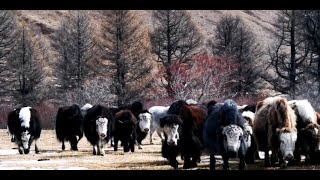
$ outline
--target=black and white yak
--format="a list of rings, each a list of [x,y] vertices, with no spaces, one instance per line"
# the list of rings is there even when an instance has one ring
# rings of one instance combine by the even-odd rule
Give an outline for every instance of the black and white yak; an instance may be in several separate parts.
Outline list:
[[[105,152],[104,148],[105,144],[107,144],[112,135],[114,127],[114,117],[109,109],[101,105],[94,105],[92,108],[88,109],[85,116],[83,125],[84,131],[84,133],[87,139],[93,147],[93,154],[96,155],[100,155],[104,156]],[[96,147],[97,145],[97,149],[96,151]]]
[[[210,169],[213,170],[215,169],[215,164],[216,162],[215,155],[221,155],[223,159],[223,169],[227,170],[230,169],[229,162],[229,158],[233,158],[238,157],[240,160],[239,166],[239,170],[243,170],[246,168],[245,157],[248,148],[244,138],[245,132],[245,123],[244,119],[238,110],[237,105],[233,100],[226,100],[223,105],[219,103],[209,108],[210,113],[207,119],[204,124],[203,137],[205,148],[210,154]]]
[[[30,150],[30,146],[32,145],[33,141],[35,141],[35,153],[39,154],[39,150],[37,145],[37,141],[40,137],[41,131],[41,127],[40,118],[39,114],[37,110],[30,107],[21,107],[23,108],[18,108],[12,111],[8,114],[8,128],[10,133],[14,138],[13,137],[14,142],[18,145],[18,150],[20,154],[28,154]]]

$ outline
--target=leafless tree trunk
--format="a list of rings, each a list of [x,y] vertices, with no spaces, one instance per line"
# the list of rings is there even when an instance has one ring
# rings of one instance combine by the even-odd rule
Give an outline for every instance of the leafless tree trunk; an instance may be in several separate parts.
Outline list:
[[[307,66],[306,64],[309,51],[309,46],[303,34],[302,11],[294,10],[282,10],[279,14],[275,25],[276,29],[274,33],[274,37],[276,38],[275,46],[269,49],[269,53],[271,64],[275,71],[278,76],[277,78],[270,78],[269,82],[273,84],[274,88],[280,92],[289,94],[295,99],[297,84],[303,81],[303,76],[305,72],[304,68]]]
[[[25,26],[23,26],[15,48],[10,59],[9,63],[13,78],[10,85],[11,91],[14,97],[18,103],[25,105],[30,105],[38,103],[40,99],[40,84],[44,77],[44,73],[41,66],[41,62],[47,60],[45,59],[49,57],[46,54],[46,49],[43,45],[40,40],[35,38],[28,30]]]
[[[311,66],[308,72],[312,77],[310,78],[315,78],[317,85],[318,89],[317,90],[317,94],[320,95],[320,10],[308,10],[304,12],[306,37],[310,45],[310,48],[311,52],[309,57],[311,57],[310,60],[310,66]]]
[[[166,73],[164,77],[166,80],[166,84],[164,85],[170,98],[173,98],[175,94],[172,88],[173,75],[170,71],[170,67],[174,62],[182,63],[186,63],[190,61],[191,57],[197,48],[201,45],[202,41],[202,37],[198,30],[192,21],[190,16],[188,12],[184,10],[155,10],[152,15],[155,26],[154,30],[151,34],[152,50],[158,57],[157,62],[161,63],[166,69]]]
[[[66,91],[65,94],[65,99],[62,103],[66,105],[69,105],[75,103],[81,106],[86,105],[84,104],[89,103],[93,105],[96,104],[102,104],[106,106],[113,106],[116,99],[115,95],[111,93],[112,82],[111,82],[105,79],[107,78],[101,77],[96,77],[92,79],[91,79],[84,83],[84,84],[81,89],[77,88],[78,89],[71,89]]]
[[[86,11],[70,11],[68,17],[64,19],[62,23],[57,31],[55,36],[58,55],[56,69],[58,79],[58,83],[63,91],[68,89],[81,88],[85,80],[88,79],[88,75],[90,71],[89,64],[93,57],[94,44],[93,41],[93,31],[90,25],[89,19]]]
[[[122,10],[114,10],[110,11],[102,11],[101,13],[103,20],[102,28],[103,38],[100,44],[102,54],[104,59],[99,67],[104,71],[104,74],[112,76],[113,86],[112,92],[117,96],[117,104],[118,106],[129,103],[143,94],[146,89],[150,87],[151,82],[149,76],[150,71],[152,67],[148,59],[150,56],[150,49],[148,43],[148,34],[145,28],[142,27],[141,22],[137,20],[136,16],[134,11]]]
[[[241,93],[251,93],[256,91],[259,83],[260,75],[261,70],[257,64],[262,55],[261,45],[257,43],[256,38],[253,33],[248,26],[244,23],[240,17],[236,16],[235,17],[227,14],[220,19],[217,24],[215,34],[213,39],[208,41],[208,45],[211,47],[213,54],[221,57],[225,57],[228,59],[233,59],[239,66],[239,68],[234,70],[233,77],[237,81],[234,92]]]
[[[16,43],[17,37],[18,36],[16,24],[16,20],[12,12],[10,11],[4,10],[0,10],[0,95],[1,97],[8,96],[8,90],[7,88],[10,83],[9,81],[8,83],[8,74],[11,74],[10,69],[8,69],[7,62],[8,58],[14,47]]]

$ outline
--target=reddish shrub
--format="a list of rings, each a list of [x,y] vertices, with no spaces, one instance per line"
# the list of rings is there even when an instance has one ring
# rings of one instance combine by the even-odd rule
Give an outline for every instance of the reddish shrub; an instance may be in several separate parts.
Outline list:
[[[0,106],[0,128],[2,129],[7,128],[7,117],[9,112],[13,110],[14,109],[10,106]]]
[[[55,120],[56,116],[59,106],[55,104],[46,102],[43,102],[34,107],[34,108],[38,110],[40,116],[41,124],[43,129],[54,129],[55,127]]]

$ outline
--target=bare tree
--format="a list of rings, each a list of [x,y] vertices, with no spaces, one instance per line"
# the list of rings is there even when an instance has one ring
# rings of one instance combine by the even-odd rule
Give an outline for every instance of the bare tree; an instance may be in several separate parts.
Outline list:
[[[152,67],[150,63],[147,61],[150,56],[150,51],[148,43],[148,34],[145,28],[143,28],[140,21],[138,21],[134,11],[122,10],[112,10],[110,11],[102,11],[101,14],[103,19],[102,30],[102,40],[100,46],[104,59],[99,67],[103,69],[104,73],[111,76],[113,84],[112,92],[117,96],[117,105],[119,106],[131,102],[134,98],[139,98],[150,85],[151,82],[149,76],[150,71]]]
[[[62,90],[80,88],[88,77],[90,71],[89,64],[90,60],[92,60],[93,56],[94,43],[93,42],[93,31],[90,25],[87,13],[86,11],[70,11],[69,16],[65,18],[57,31],[55,36],[58,55],[56,69],[58,79],[58,83]]]
[[[151,34],[152,50],[157,56],[157,62],[161,63],[165,67],[166,71],[164,78],[166,79],[166,90],[169,97],[174,97],[174,92],[171,84],[173,80],[173,76],[170,70],[170,66],[176,62],[181,63],[187,63],[197,48],[201,45],[202,41],[202,37],[199,31],[191,20],[191,18],[188,12],[184,10],[155,10],[152,15],[155,26],[154,30]]]
[[[311,75],[311,79],[314,78],[317,85],[317,92],[316,94],[320,95],[320,10],[308,10],[304,12],[305,31],[305,35],[310,46],[310,67],[307,72]]]
[[[235,94],[232,90],[236,83],[232,79],[232,72],[239,67],[232,59],[226,59],[219,57],[214,57],[207,54],[200,54],[192,58],[191,68],[189,65],[181,63],[179,65],[177,62],[171,65],[170,70],[173,74],[172,89],[175,95],[175,99],[181,99],[185,100],[189,99],[193,99],[199,102],[210,99],[221,100],[228,97],[230,98],[235,96]],[[153,97],[166,98],[167,94],[163,89],[162,83],[158,81],[154,81],[156,86],[153,91]],[[161,76],[165,73],[165,69],[161,68],[157,76]]]
[[[261,61],[262,52],[260,44],[256,40],[256,38],[253,33],[250,29],[242,20],[239,16],[232,16],[227,14],[221,18],[218,22],[216,26],[215,34],[213,39],[208,41],[208,44],[211,49],[213,54],[222,57],[226,57],[226,59],[233,59],[240,67],[234,71],[233,76],[236,82],[235,90],[233,91],[240,93],[244,93],[255,92],[258,86],[260,78],[260,73],[261,71],[257,63],[260,59]]]
[[[282,10],[278,15],[275,27],[276,28],[273,34],[275,38],[274,47],[269,48],[270,64],[274,69],[278,76],[271,75],[267,80],[273,85],[275,89],[286,94],[290,94],[294,99],[296,94],[297,84],[298,84],[305,80],[303,78],[305,72],[304,68],[308,65],[306,64],[307,60],[309,51],[309,46],[303,34],[303,26],[302,11],[294,10]]]
[[[13,52],[9,62],[11,74],[13,78],[10,85],[12,95],[18,103],[25,105],[30,105],[38,103],[41,99],[40,99],[40,84],[44,77],[44,72],[41,65],[43,61],[47,61],[46,49],[42,42],[27,29],[27,27],[23,26],[16,46]]]
[[[110,80],[103,77],[96,77],[92,79],[89,79],[85,82],[84,83],[81,89],[80,88],[67,90],[65,93],[65,99],[62,103],[66,105],[69,105],[75,103],[81,105],[81,106],[87,104],[85,103],[89,103],[93,105],[96,104],[102,104],[106,106],[111,106],[115,105],[116,100],[116,96],[115,95],[111,93],[112,82]]]
[[[4,96],[8,95],[8,91],[6,88],[8,85],[8,74],[10,74],[10,70],[8,69],[7,62],[8,57],[10,53],[14,47],[16,42],[18,33],[17,34],[16,20],[12,12],[10,11],[4,10],[0,10],[0,96]]]

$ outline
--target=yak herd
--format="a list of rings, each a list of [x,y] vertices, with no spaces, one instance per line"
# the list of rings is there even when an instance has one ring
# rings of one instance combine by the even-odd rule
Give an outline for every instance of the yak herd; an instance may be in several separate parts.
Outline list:
[[[287,167],[301,162],[301,155],[305,155],[305,163],[309,164],[320,163],[320,136],[319,127],[320,115],[307,100],[288,100],[283,97],[278,96],[267,98],[254,104],[239,106],[233,99],[228,99],[223,102],[209,101],[198,103],[192,100],[177,100],[169,106],[154,106],[148,109],[144,109],[144,105],[139,101],[133,102],[132,104],[118,107],[106,107],[98,104],[93,106],[88,103],[81,108],[76,104],[59,108],[56,117],[56,125],[55,129],[57,140],[62,143],[62,150],[65,150],[65,142],[69,142],[72,151],[78,151],[78,142],[84,135],[93,147],[93,155],[105,155],[104,146],[109,142],[117,152],[119,140],[124,152],[135,152],[135,145],[142,150],[142,141],[149,133],[150,137],[150,144],[153,144],[152,136],[156,130],[162,142],[161,153],[163,157],[167,159],[169,163],[174,169],[178,169],[178,155],[184,161],[183,169],[196,168],[201,160],[201,155],[205,153],[210,155],[210,169],[214,171],[216,162],[216,155],[221,155],[223,162],[223,169],[230,169],[229,158],[239,158],[239,170],[244,170],[248,164],[253,164],[259,157],[259,151],[265,152],[264,163],[265,167],[274,166]],[[35,146],[35,152],[39,153],[37,142],[41,133],[41,122],[38,111],[31,107],[23,107],[12,110],[8,116],[8,130],[11,136],[11,141],[18,145],[19,154],[28,154],[33,141]]]

